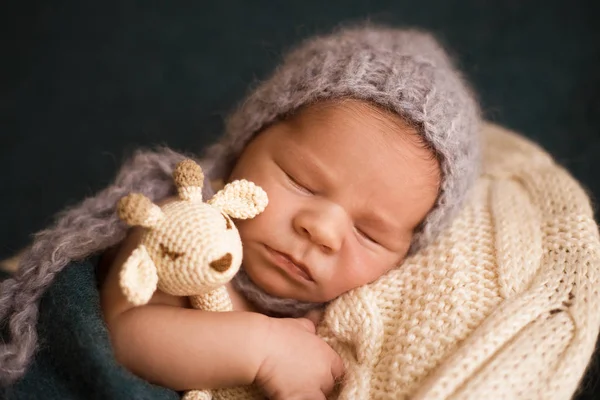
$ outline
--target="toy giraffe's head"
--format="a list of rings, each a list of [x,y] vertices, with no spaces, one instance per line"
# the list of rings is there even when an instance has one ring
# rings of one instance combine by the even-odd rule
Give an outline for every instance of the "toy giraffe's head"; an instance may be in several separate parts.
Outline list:
[[[191,160],[185,160],[177,165],[173,175],[180,199],[160,207],[141,194],[131,194],[121,199],[118,206],[119,217],[132,226],[141,226],[147,228],[140,244],[124,264],[120,277],[120,284],[129,301],[137,305],[148,303],[157,287],[167,293],[180,296],[200,295],[213,290],[231,280],[240,268],[242,257],[242,245],[239,232],[230,218],[242,219],[253,218],[264,210],[268,202],[266,192],[249,181],[241,180],[229,183],[207,203],[203,203],[202,192],[204,177],[200,166]]]

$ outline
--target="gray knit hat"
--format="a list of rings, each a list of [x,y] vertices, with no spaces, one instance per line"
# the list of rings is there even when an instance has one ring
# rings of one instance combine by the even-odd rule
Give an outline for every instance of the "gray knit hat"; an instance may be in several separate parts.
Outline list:
[[[363,26],[343,29],[332,34],[309,39],[287,55],[272,76],[258,86],[241,104],[227,122],[225,137],[208,151],[210,174],[213,178],[223,178],[228,176],[236,159],[250,139],[267,126],[295,112],[300,107],[319,100],[349,97],[367,101],[399,114],[415,126],[435,151],[441,165],[442,179],[440,192],[435,206],[415,233],[411,252],[430,242],[444,227],[461,207],[479,171],[480,153],[479,122],[479,109],[472,93],[450,61],[446,53],[431,35],[414,30]]]

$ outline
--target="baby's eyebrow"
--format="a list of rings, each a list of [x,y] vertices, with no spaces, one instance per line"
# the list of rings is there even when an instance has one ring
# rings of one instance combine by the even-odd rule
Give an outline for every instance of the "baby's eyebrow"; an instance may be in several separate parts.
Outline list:
[[[400,231],[390,220],[383,215],[376,212],[373,212],[366,215],[358,221],[366,226],[376,229],[385,233],[392,233]]]
[[[304,151],[294,143],[291,143],[286,150],[285,161],[298,163],[302,168],[305,171],[311,174],[315,177],[319,179],[324,186],[331,186],[335,181],[335,176],[334,171],[329,170],[318,158],[308,152]]]

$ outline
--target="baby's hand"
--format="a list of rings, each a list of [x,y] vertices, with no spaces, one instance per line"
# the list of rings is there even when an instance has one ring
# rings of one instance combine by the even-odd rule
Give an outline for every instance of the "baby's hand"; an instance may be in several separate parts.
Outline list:
[[[276,400],[315,400],[324,399],[334,389],[335,381],[343,375],[343,364],[341,359],[335,351],[319,337],[315,335],[315,324],[306,318],[290,319],[271,319],[270,330],[265,342],[267,349],[266,357],[261,364],[255,382],[262,388],[269,399]]]

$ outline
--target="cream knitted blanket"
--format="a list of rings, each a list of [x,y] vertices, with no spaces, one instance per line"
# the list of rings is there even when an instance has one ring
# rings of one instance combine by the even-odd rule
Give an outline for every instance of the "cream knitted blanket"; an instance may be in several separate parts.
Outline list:
[[[484,170],[472,194],[469,204],[452,226],[436,243],[407,260],[403,265],[372,284],[352,291],[334,301],[327,310],[318,332],[344,359],[347,370],[345,381],[336,397],[346,400],[375,399],[567,399],[573,395],[593,352],[600,325],[600,296],[599,292],[600,240],[588,198],[576,181],[541,149],[524,138],[489,123],[484,128],[485,141]]]

